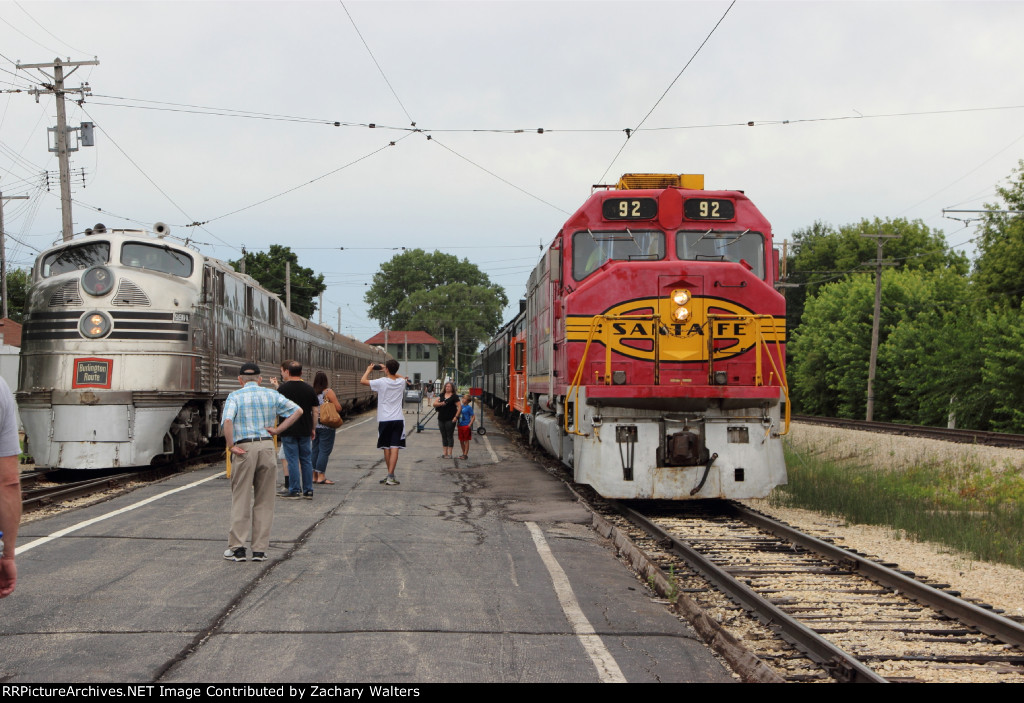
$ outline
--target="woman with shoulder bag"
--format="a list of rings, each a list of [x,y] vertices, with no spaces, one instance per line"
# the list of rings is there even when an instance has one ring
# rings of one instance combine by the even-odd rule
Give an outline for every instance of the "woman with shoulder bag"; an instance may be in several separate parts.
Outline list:
[[[314,379],[313,389],[317,396],[320,407],[320,421],[316,428],[315,437],[312,444],[312,460],[314,471],[314,484],[334,485],[333,481],[327,479],[325,474],[327,464],[335,442],[336,428],[342,424],[340,415],[341,405],[335,393],[329,388],[327,375],[323,372],[317,372]]]

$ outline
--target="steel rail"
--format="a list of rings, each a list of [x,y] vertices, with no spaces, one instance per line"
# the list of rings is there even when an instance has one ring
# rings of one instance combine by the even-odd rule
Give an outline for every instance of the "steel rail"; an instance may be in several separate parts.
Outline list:
[[[163,479],[185,468],[214,461],[223,456],[224,452],[223,447],[202,452],[196,456],[181,461],[177,464],[168,464],[156,465],[129,473],[120,473],[54,486],[39,488],[30,488],[31,484],[22,488],[22,508],[28,512],[65,499],[84,496],[102,490],[116,488],[121,485],[134,481],[148,482]],[[48,471],[38,471],[39,476]]]
[[[31,489],[23,491],[22,508],[27,511],[36,509],[59,500],[87,495],[106,488],[113,488],[120,484],[137,477],[137,473],[129,475],[88,480],[64,485],[42,488]]]
[[[775,625],[787,638],[830,672],[839,681],[861,683],[887,683],[888,681],[848,653],[813,631],[759,595],[749,587],[739,581],[687,544],[668,533],[638,512],[616,501],[610,501],[622,514],[640,526],[658,541],[666,540],[671,543],[673,551],[687,561],[707,579],[742,605],[763,617],[769,626]]]
[[[1017,448],[1024,447],[1024,435],[964,429],[932,427],[850,419],[846,418],[830,418],[810,416],[794,415],[791,421],[803,423],[838,427],[842,428],[909,436],[916,436],[953,442]]]
[[[789,526],[737,504],[733,503],[728,506],[738,518],[849,568],[879,584],[889,587],[962,623],[975,627],[982,632],[996,638],[1005,643],[1024,648],[1024,626],[984,608],[974,605],[948,593],[930,586],[854,553],[800,532]]]

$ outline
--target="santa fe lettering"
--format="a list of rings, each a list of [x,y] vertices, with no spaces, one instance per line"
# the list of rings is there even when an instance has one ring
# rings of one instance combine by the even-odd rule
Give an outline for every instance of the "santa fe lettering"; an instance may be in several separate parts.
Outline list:
[[[717,328],[716,335],[721,336],[728,334],[728,329],[731,324],[732,327],[732,334],[739,336],[744,333],[743,328],[744,327],[743,323],[739,323],[719,322],[716,327]]]

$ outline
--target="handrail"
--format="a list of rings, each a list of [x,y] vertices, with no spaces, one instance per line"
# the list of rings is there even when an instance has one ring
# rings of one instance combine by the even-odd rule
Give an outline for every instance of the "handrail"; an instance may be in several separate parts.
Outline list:
[[[784,428],[780,436],[788,434],[790,429],[791,407],[788,383],[785,373],[785,365],[782,356],[782,342],[778,340],[769,341],[765,338],[761,324],[755,324],[755,386],[763,386],[762,359],[762,346],[774,345],[775,353],[779,356],[778,365],[770,350],[766,355],[774,372],[778,376],[786,401],[784,423]],[[754,321],[764,319],[774,321],[776,316],[761,314],[742,315],[734,314],[707,315],[709,322],[720,319]],[[709,349],[709,375],[713,370],[713,325],[709,325],[708,343]]]
[[[656,315],[609,315],[599,314],[592,317],[586,345],[578,366],[566,394],[566,399],[573,395],[573,429],[569,428],[569,415],[567,410],[564,414],[563,428],[567,434],[584,436],[584,433],[579,432],[579,406],[578,399],[579,391],[589,350],[595,336],[600,329],[602,336],[601,340],[605,347],[605,385],[611,385],[609,370],[611,365],[611,345],[607,338],[607,327],[601,328],[601,323],[619,320],[644,320],[655,321],[660,318]]]

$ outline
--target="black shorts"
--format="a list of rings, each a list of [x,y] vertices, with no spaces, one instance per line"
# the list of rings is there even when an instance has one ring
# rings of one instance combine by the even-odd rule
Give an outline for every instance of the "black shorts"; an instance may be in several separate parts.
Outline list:
[[[405,424],[404,420],[397,420],[393,421],[378,422],[378,440],[377,447],[382,449],[393,448],[405,448]]]

